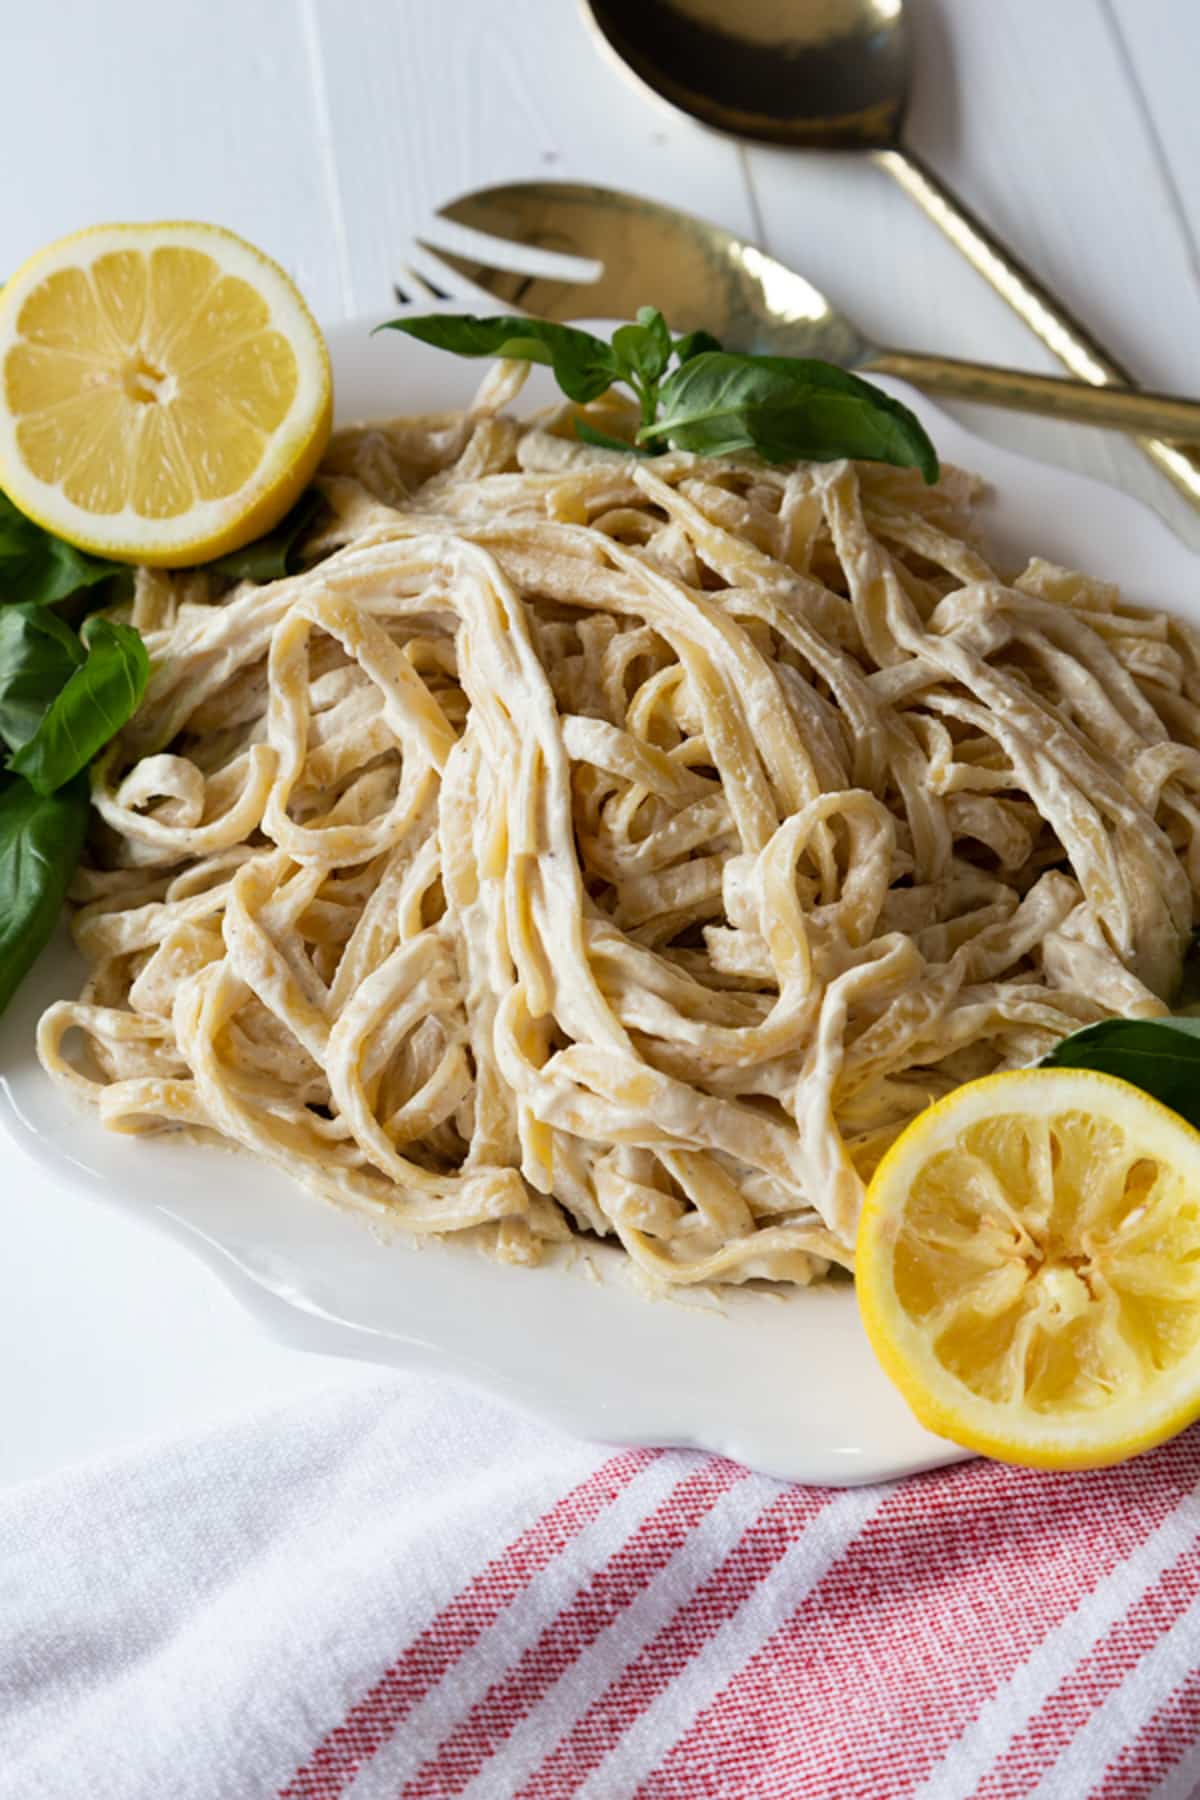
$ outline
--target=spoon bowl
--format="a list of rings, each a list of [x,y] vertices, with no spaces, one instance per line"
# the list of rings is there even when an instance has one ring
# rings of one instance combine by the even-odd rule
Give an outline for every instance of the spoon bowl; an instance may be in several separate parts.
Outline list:
[[[739,0],[735,8],[720,0],[587,0],[587,11],[605,45],[656,94],[713,127],[744,137],[800,146],[831,148],[883,148],[898,141],[910,82],[911,53],[908,20],[900,0]]]

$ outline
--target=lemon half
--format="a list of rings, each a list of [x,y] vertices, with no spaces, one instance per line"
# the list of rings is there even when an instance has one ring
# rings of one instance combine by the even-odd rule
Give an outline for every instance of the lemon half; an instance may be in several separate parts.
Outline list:
[[[298,290],[276,264],[236,234],[206,223],[100,225],[55,242],[33,256],[0,291],[0,486],[27,515],[78,546],[110,557],[166,566],[186,566],[241,546],[274,526],[309,483],[331,429],[332,387],[327,347]]]
[[[915,1119],[886,1154],[870,1184],[856,1244],[856,1282],[864,1326],[879,1359],[924,1425],[961,1445],[1004,1460],[1050,1469],[1108,1465],[1165,1440],[1200,1415],[1200,1132],[1136,1088],[1109,1075],[1062,1068],[998,1074],[958,1089]]]

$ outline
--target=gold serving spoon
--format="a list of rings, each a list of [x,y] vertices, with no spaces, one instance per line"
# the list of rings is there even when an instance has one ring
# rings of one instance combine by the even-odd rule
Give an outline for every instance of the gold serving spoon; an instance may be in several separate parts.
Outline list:
[[[886,170],[1076,377],[1095,386],[1135,387],[1130,374],[901,139],[911,72],[910,38],[903,0],[581,0],[605,45],[656,94],[720,131],[798,147],[865,151]],[[1199,507],[1200,465],[1187,452],[1156,435],[1141,440],[1142,451]]]
[[[861,372],[898,376],[929,392],[1128,431],[1166,433],[1200,440],[1200,402],[1158,394],[1094,387],[1085,383],[875,345],[809,281],[734,234],[676,209],[617,190],[575,183],[529,182],[476,190],[441,208],[437,217],[499,238],[498,256],[524,250],[565,254],[603,265],[595,281],[575,281],[521,272],[421,242],[422,253],[508,305],[548,319],[630,318],[640,304],[657,304],[676,333],[707,328],[729,349],[824,359]]]

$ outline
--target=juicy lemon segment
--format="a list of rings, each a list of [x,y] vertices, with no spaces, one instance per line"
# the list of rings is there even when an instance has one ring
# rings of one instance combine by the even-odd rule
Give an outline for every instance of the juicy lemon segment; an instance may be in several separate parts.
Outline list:
[[[299,293],[280,268],[242,239],[213,225],[179,224],[101,226],[50,245],[31,259],[0,291],[0,485],[20,508],[51,530],[93,552],[170,567],[199,562],[244,544],[276,524],[312,477],[329,435],[332,395],[328,351]]]
[[[924,1425],[964,1446],[1010,1461],[1052,1468],[1099,1466],[1122,1459],[1169,1437],[1200,1414],[1200,1132],[1131,1085],[1096,1072],[1039,1068],[990,1077],[957,1090],[914,1120],[884,1157],[869,1187],[856,1245],[856,1280],[863,1323],[879,1359]]]

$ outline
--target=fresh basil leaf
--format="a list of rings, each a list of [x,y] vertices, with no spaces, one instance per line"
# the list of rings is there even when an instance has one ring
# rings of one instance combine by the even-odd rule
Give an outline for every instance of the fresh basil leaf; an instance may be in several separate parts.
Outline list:
[[[784,460],[783,439],[796,431],[796,415],[806,396],[793,378],[762,367],[749,358],[705,351],[674,371],[662,387],[660,415],[638,435],[669,439],[674,447],[700,454],[720,455],[747,449],[758,449],[771,460]]]
[[[918,467],[929,484],[938,479],[938,462],[934,447],[915,416],[892,397],[843,370],[814,360],[750,356],[708,351],[691,358],[662,384],[659,417],[639,437],[664,437],[677,449],[713,456],[751,448],[770,461],[861,459]]]
[[[598,398],[622,374],[620,363],[611,346],[593,335],[574,327],[534,318],[505,315],[484,318],[471,315],[432,315],[391,320],[375,329],[396,329],[427,343],[467,357],[500,356],[550,365],[561,390],[579,404]]]
[[[638,310],[637,323],[619,327],[613,334],[612,347],[621,365],[621,374],[652,389],[665,372],[671,358],[673,348],[669,331],[661,313],[655,308],[645,307]]]
[[[702,329],[683,335],[674,342],[674,355],[681,366],[695,357],[706,352],[722,350],[722,345],[712,334]]]
[[[1092,1069],[1125,1079],[1200,1128],[1200,1018],[1177,1016],[1152,1020],[1113,1018],[1083,1028],[1064,1039],[1042,1059],[1041,1066]]]
[[[124,566],[83,552],[50,533],[23,514],[4,493],[0,491],[0,603],[11,602],[50,605],[104,581],[123,570]]]
[[[294,571],[294,559],[300,543],[324,508],[324,502],[318,488],[309,488],[272,531],[244,546],[206,565],[210,571],[235,581],[247,580],[259,583],[266,583],[283,578]]]
[[[89,815],[88,779],[81,775],[52,795],[40,795],[24,780],[11,779],[0,788],[0,1012],[4,1008],[53,933],[71,879],[83,847]]]
[[[53,610],[31,603],[22,603],[0,608],[0,735],[11,751],[19,750],[35,735],[47,710],[86,656],[77,635]]]
[[[82,665],[75,669],[44,715],[32,737],[9,759],[9,769],[25,777],[40,795],[51,794],[73,778],[130,718],[140,703],[149,675],[149,661],[141,636],[133,629],[96,614],[85,623],[81,636],[87,655]]]
[[[629,455],[646,456],[652,454],[648,449],[620,438],[603,433],[591,425],[588,421],[576,418],[573,423],[576,436],[584,442],[594,446],[617,451]]]

